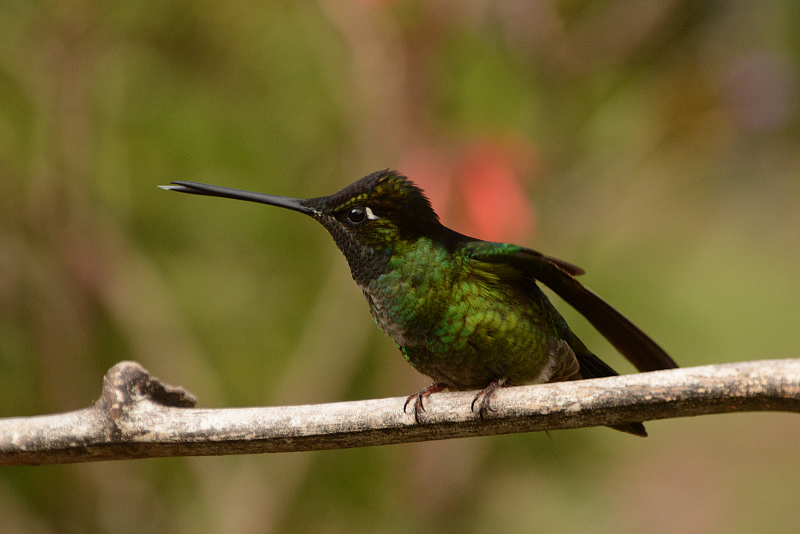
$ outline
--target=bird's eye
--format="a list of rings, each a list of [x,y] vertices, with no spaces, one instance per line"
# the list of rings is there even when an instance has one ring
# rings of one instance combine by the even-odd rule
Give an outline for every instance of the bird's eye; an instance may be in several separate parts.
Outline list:
[[[366,220],[367,214],[364,208],[360,207],[353,207],[348,211],[347,216],[347,220],[351,223],[356,225],[360,224]]]

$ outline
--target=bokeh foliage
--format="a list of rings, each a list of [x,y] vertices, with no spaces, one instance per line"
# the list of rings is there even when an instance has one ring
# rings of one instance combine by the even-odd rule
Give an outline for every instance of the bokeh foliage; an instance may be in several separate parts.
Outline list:
[[[209,407],[321,402],[409,394],[425,384],[374,325],[338,251],[317,223],[293,213],[246,204],[165,193],[155,185],[182,178],[297,197],[325,195],[374,170],[395,166],[423,185],[448,225],[480,237],[513,239],[587,268],[586,282],[654,336],[684,365],[798,356],[800,344],[800,5],[793,1],[368,1],[98,2],[98,0],[0,2],[0,416],[34,415],[83,408],[99,395],[102,374],[119,359],[136,359],[168,383],[184,385]],[[0,470],[0,523],[7,532],[484,532],[798,532],[800,429],[795,415],[757,413],[651,423],[647,441],[598,429],[352,450],[278,456],[176,459]],[[585,342],[621,371],[631,370],[577,314],[564,310]]]

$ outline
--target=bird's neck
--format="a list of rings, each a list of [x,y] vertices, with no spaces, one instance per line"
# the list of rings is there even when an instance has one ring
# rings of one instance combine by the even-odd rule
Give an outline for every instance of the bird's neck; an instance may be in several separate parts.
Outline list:
[[[429,329],[441,317],[446,300],[443,296],[448,294],[456,266],[453,257],[442,244],[428,237],[420,237],[413,241],[400,241],[396,242],[383,272],[374,277],[359,284],[370,306],[370,311],[378,326],[401,346],[407,347],[423,343]]]

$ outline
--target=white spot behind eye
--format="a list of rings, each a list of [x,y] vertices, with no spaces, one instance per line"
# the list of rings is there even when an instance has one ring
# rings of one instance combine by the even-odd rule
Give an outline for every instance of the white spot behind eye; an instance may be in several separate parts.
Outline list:
[[[366,215],[369,220],[376,220],[380,218],[374,214],[370,207],[365,207],[365,209]]]

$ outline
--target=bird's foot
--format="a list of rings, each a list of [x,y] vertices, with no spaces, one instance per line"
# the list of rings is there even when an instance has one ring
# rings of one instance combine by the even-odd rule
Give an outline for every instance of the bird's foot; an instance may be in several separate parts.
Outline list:
[[[473,400],[471,406],[471,410],[479,413],[481,419],[485,419],[488,413],[496,411],[496,408],[492,406],[491,401],[497,390],[504,385],[507,379],[506,378],[502,378],[493,381],[485,388],[479,392]]]
[[[418,391],[407,398],[403,408],[404,413],[408,413],[407,409],[410,404],[413,406],[415,419],[416,423],[420,424],[420,413],[425,411],[424,403],[424,399],[431,395],[431,394],[440,392],[446,388],[445,385],[434,381],[432,384]]]

